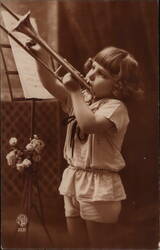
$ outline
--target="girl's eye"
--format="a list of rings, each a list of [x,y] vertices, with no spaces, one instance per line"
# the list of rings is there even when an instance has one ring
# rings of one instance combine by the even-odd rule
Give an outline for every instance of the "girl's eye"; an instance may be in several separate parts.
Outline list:
[[[107,76],[103,71],[99,71],[99,76],[100,74],[103,78],[107,78]]]

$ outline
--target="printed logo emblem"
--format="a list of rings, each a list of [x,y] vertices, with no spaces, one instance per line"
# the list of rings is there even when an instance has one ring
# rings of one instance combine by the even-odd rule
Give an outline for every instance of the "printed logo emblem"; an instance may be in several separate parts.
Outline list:
[[[26,232],[26,226],[28,222],[28,219],[26,215],[25,214],[22,214],[18,215],[18,216],[16,220],[16,223],[19,225],[18,230],[18,232]]]

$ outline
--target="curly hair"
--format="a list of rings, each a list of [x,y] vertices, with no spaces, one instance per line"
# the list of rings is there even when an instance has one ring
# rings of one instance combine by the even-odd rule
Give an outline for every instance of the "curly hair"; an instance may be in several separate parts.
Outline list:
[[[110,73],[111,77],[115,80],[115,84],[114,84],[112,93],[115,98],[120,99],[124,101],[133,98],[139,99],[143,96],[143,92],[141,88],[140,87],[140,80],[139,67],[138,63],[134,57],[129,53],[125,50],[114,47],[108,47],[96,54],[96,56],[92,59],[88,59],[84,66],[86,72],[89,71],[92,65],[93,60],[100,64],[103,67]]]

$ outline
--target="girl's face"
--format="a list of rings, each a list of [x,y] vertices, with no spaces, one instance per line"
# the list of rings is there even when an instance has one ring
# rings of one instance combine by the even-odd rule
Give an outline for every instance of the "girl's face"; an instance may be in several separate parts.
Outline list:
[[[95,97],[99,98],[110,97],[112,96],[112,91],[114,82],[115,82],[112,78],[108,71],[101,66],[100,64],[95,61],[93,61],[91,69],[89,71],[86,76],[86,79],[89,80],[92,88],[92,90],[94,93]]]

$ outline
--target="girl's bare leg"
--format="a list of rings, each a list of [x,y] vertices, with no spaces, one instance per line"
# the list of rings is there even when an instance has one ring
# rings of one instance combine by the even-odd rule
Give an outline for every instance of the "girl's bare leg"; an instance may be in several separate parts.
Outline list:
[[[68,231],[71,241],[72,246],[71,247],[89,247],[88,235],[86,225],[84,220],[79,217],[66,217],[67,227]]]
[[[89,221],[86,221],[87,228],[89,236],[89,240],[91,245],[91,247],[96,248],[96,247],[103,248],[110,248],[108,249],[114,248],[116,242],[113,240],[116,239],[116,223],[101,223]]]

